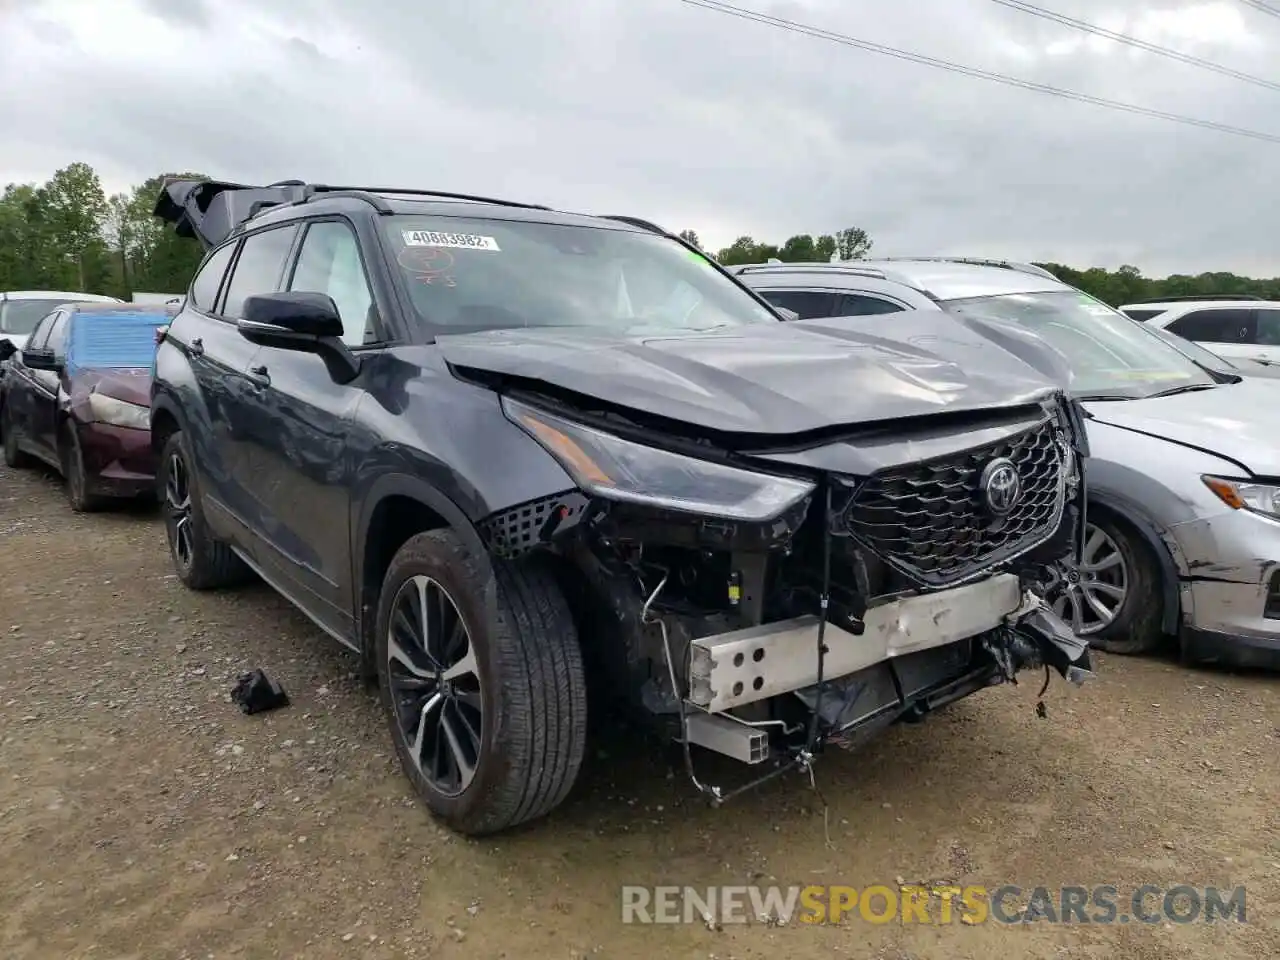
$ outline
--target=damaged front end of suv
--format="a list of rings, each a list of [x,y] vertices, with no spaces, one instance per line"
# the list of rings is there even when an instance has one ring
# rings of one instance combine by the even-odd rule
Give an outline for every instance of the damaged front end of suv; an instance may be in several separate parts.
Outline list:
[[[1044,604],[1039,587],[1051,565],[1078,557],[1084,509],[1084,431],[1077,405],[1051,388],[1002,408],[874,421],[863,426],[777,440],[757,435],[714,435],[650,414],[582,402],[566,403],[561,392],[455,365],[455,373],[499,388],[506,416],[543,446],[575,480],[578,488],[490,516],[481,530],[493,555],[510,559],[549,549],[567,561],[564,583],[579,614],[583,647],[611,677],[619,691],[683,745],[687,772],[696,786],[716,803],[788,770],[806,769],[827,743],[852,748],[893,722],[919,720],[930,711],[1035,667],[1081,683],[1091,672],[1087,646]],[[693,744],[735,758],[759,771],[734,788],[705,783],[695,770]]]

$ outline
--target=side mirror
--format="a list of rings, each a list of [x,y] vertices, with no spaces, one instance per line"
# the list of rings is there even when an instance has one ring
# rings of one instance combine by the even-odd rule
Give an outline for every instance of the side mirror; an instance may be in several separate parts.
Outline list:
[[[327,337],[341,337],[344,331],[341,317],[334,301],[325,294],[309,292],[282,292],[248,297],[244,304],[244,318],[240,323],[242,334],[246,331],[268,333],[273,331],[260,329],[274,327],[279,332],[314,338]]]
[[[52,350],[44,349],[23,351],[23,363],[28,369],[47,371],[56,373],[62,371],[63,363],[57,358]]]
[[[323,360],[332,379],[339,384],[348,383],[358,375],[361,363],[341,339],[344,332],[342,320],[334,301],[328,295],[312,292],[282,292],[247,297],[243,306],[244,317],[236,323],[241,336],[255,344],[281,349],[318,354]]]
[[[7,339],[0,339],[0,362],[6,361],[18,352],[16,347],[13,342]]]
[[[785,307],[775,306],[774,308],[776,312],[780,314],[785,321],[794,321],[800,319],[800,315],[795,311]]]

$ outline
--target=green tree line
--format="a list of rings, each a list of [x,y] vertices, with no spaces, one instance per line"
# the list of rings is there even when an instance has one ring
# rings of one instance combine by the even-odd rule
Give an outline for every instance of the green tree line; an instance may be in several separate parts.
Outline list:
[[[8,184],[0,195],[0,290],[47,289],[111,295],[128,299],[135,292],[184,293],[203,253],[196,240],[176,237],[171,228],[151,214],[164,179],[173,176],[206,179],[201,174],[175,172],[156,175],[127,191],[107,196],[95,169],[79,161],[59,170],[44,184]]]
[[[107,196],[94,168],[78,161],[58,170],[43,184],[8,184],[0,195],[0,290],[55,289],[129,297],[136,291],[177,293],[184,292],[203,254],[197,241],[178,237],[151,213],[163,182],[168,177],[204,179],[203,175],[184,171],[158,174],[122,193]],[[1280,277],[1257,279],[1224,272],[1173,275],[1162,278],[1145,277],[1136,267],[1125,265],[1114,271],[1096,267],[1082,270],[1052,262],[1038,264],[1065,281],[1114,306],[1133,301],[1166,296],[1247,294],[1280,300]],[[743,236],[711,256],[724,265],[780,260],[789,262],[863,259],[872,251],[873,241],[863,228],[849,227],[831,234],[793,236],[778,245]],[[697,233],[687,229],[680,235],[701,248]]]

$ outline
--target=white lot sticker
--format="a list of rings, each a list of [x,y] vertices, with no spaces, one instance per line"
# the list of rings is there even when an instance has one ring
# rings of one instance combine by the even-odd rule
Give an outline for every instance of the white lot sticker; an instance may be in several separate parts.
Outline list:
[[[426,231],[406,231],[402,232],[406,246],[424,246],[484,250],[501,252],[494,237],[477,235]]]

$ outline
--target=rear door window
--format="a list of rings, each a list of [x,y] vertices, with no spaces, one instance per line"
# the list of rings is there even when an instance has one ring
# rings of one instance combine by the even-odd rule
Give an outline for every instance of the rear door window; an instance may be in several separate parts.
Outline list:
[[[798,314],[800,319],[826,318],[836,315],[837,294],[832,292],[814,291],[780,290],[763,291],[758,291],[760,296],[776,307],[788,308]]]
[[[293,224],[285,227],[274,228],[247,235],[244,239],[227,287],[221,314],[230,319],[242,319],[244,302],[249,296],[279,292],[285,266],[298,227]]]
[[[1171,322],[1167,327],[1174,333],[1192,341],[1231,344],[1248,344],[1253,342],[1255,333],[1254,313],[1253,309],[1237,308],[1217,308],[1191,311]]]

